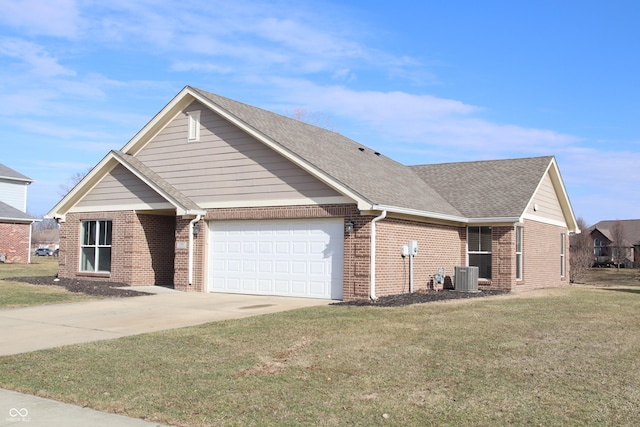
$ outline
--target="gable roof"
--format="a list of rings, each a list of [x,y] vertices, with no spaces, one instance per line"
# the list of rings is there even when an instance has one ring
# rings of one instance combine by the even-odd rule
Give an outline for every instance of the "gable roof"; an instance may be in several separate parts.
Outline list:
[[[112,149],[98,164],[45,216],[52,218],[61,218],[87,193],[118,164],[122,165],[176,208],[176,214],[181,215],[193,215],[206,213],[194,202],[185,196],[135,157]]]
[[[22,174],[0,163],[0,179],[5,179],[25,182],[29,185],[33,180]]]
[[[195,100],[266,145],[330,187],[355,201],[362,211],[387,211],[449,221],[465,223],[479,219],[489,222],[516,222],[522,219],[525,210],[547,170],[553,169],[556,189],[567,212],[569,230],[577,229],[568,199],[553,157],[482,162],[452,163],[441,165],[406,166],[338,133],[312,125],[202,90],[187,86],[119,151],[110,152],[109,157],[124,165],[180,210],[185,212],[198,210],[197,206],[135,157],[164,127]],[[107,165],[103,161],[68,195],[48,215],[63,216],[106,172],[95,171]]]
[[[625,243],[629,246],[640,245],[640,219],[635,220],[603,220],[588,228],[590,232],[596,230],[600,231],[609,241],[613,241],[612,236],[612,230],[616,222],[620,221],[624,228],[624,237]]]
[[[0,222],[4,221],[13,222],[21,222],[30,223],[40,221],[40,219],[32,217],[26,213],[7,204],[1,201],[0,202]]]
[[[409,207],[416,210],[445,216],[462,217],[461,213],[411,170],[404,165],[338,133],[312,125],[195,88],[190,88],[196,93],[200,95],[204,103],[235,118],[237,122],[261,136],[270,143],[278,146],[295,158],[296,163],[301,163],[326,180],[332,180],[339,191],[349,190],[359,198],[367,202],[370,206]]]
[[[411,166],[421,178],[427,182],[466,217],[471,218],[520,217],[525,210],[531,198],[549,166],[553,157],[544,157],[451,163]]]

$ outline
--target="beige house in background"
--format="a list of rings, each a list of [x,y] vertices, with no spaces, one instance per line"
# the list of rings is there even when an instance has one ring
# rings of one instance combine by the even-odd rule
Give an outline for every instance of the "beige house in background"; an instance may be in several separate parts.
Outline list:
[[[452,285],[455,266],[478,266],[480,287],[509,290],[563,285],[569,281],[568,236],[578,228],[555,158],[547,157],[411,166],[404,165],[342,135],[214,94],[187,86],[120,150],[111,152],[47,215],[61,222],[60,276],[124,282],[133,285],[163,285],[186,291],[246,293],[350,300]]]

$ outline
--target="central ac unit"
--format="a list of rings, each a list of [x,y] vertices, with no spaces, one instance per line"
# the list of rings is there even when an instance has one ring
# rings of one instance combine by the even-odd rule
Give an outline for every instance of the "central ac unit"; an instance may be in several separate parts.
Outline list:
[[[459,266],[455,268],[455,290],[462,292],[479,292],[478,287],[479,272],[479,268],[474,266]]]

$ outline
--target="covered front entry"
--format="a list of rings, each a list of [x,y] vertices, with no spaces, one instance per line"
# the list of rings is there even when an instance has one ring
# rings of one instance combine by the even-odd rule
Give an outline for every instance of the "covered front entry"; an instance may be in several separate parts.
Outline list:
[[[223,221],[209,221],[209,267],[208,288],[209,292],[219,292],[321,298],[342,299],[344,243],[343,218],[331,219]]]

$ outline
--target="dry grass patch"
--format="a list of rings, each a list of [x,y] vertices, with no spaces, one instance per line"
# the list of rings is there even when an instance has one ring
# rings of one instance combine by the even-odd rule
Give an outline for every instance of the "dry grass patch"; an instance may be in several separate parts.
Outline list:
[[[0,290],[2,297],[0,300],[0,309],[56,303],[80,301],[91,299],[88,296],[69,292],[63,288],[56,286],[37,286],[21,282],[0,280]],[[58,267],[58,262],[57,258],[44,257],[33,257],[35,258],[31,264],[0,264],[0,279],[11,277],[40,276],[48,276],[53,277],[57,273]]]
[[[640,364],[636,363],[640,348],[640,295],[583,287],[566,287],[543,298],[484,298],[460,304],[441,303],[392,308],[360,307],[318,307],[244,319],[0,358],[0,386],[104,410],[181,426],[317,425],[321,426],[424,425],[476,426],[513,425],[640,425]]]
[[[629,269],[623,268],[619,269],[615,268],[591,268],[582,280],[582,284],[605,287],[609,287],[614,286],[618,287],[623,286],[630,286],[640,288],[640,269]]]

